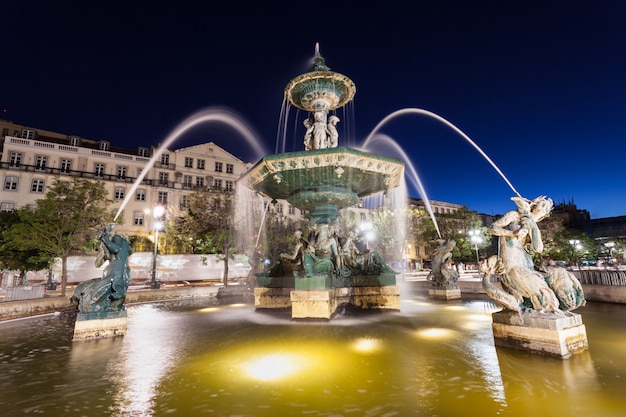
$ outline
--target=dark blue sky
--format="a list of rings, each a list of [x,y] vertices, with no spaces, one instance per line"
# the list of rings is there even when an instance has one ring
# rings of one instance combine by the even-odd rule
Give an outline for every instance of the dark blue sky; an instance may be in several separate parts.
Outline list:
[[[340,145],[358,145],[385,116],[403,108],[420,108],[439,114],[470,136],[499,167],[516,189],[527,199],[546,194],[558,202],[571,202],[591,213],[592,218],[626,215],[626,1],[389,1],[368,5],[352,2],[220,2],[227,4],[198,6],[191,2],[109,2],[8,0],[0,6],[1,26],[0,105],[3,119],[30,126],[109,142],[118,146],[147,146],[161,142],[175,126],[193,113],[216,105],[233,109],[255,129],[268,150],[274,152],[284,88],[291,78],[309,70],[316,41],[331,70],[348,75],[358,86],[350,117],[342,119]],[[465,204],[480,212],[497,215],[515,207],[510,198],[514,193],[476,150],[449,128],[424,116],[401,116],[381,129],[400,143],[417,170],[430,199]],[[175,148],[212,140],[246,161],[255,162],[255,156],[247,142],[221,125],[206,124],[175,142]],[[301,132],[288,136],[288,150],[301,150]]]

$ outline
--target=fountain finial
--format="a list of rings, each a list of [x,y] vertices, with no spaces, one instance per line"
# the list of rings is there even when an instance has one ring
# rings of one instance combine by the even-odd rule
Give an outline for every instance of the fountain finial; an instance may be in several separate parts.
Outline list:
[[[330,68],[325,64],[325,60],[321,55],[319,51],[319,41],[315,46],[315,54],[311,71],[330,71]]]

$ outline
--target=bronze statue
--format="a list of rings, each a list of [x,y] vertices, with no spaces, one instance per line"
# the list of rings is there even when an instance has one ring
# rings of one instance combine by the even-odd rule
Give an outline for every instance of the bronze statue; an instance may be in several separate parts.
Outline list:
[[[132,251],[129,242],[123,237],[114,233],[114,224],[110,224],[107,228],[101,230],[98,237],[101,242],[99,255],[96,259],[96,266],[102,266],[105,261],[109,262],[104,271],[103,277],[89,280],[82,283],[77,286],[71,299],[72,304],[76,304],[80,313],[99,313],[118,312],[124,310],[124,303],[130,280],[130,269],[128,265],[128,259]]]

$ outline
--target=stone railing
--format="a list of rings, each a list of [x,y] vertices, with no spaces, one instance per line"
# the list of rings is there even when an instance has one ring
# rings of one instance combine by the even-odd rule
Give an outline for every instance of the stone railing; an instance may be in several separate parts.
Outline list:
[[[584,285],[592,285],[615,286],[626,286],[626,271],[620,270],[603,269],[591,270],[577,270],[575,269],[571,271],[579,280]]]

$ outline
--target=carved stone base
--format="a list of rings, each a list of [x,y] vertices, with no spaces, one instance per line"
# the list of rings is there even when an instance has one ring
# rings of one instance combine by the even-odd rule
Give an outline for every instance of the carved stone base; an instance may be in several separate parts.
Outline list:
[[[115,313],[100,314],[88,313],[79,313],[76,319],[73,337],[73,341],[121,336],[126,335],[127,325],[127,314],[125,310]]]
[[[258,287],[254,289],[254,304],[256,309],[283,309],[291,307],[290,294],[293,288],[264,288]]]
[[[316,318],[329,319],[335,314],[337,307],[337,302],[334,289],[324,289],[326,290],[291,291],[290,297],[292,310],[292,318],[298,319],[311,318]]]
[[[430,298],[442,300],[446,300],[459,299],[461,298],[461,292],[458,286],[455,285],[448,288],[436,288],[430,287],[428,293]]]
[[[349,288],[351,295],[349,304],[362,309],[381,310],[400,310],[400,292],[399,287],[394,285],[395,286],[355,287]]]
[[[564,359],[569,357],[576,353],[589,349],[585,326],[582,322],[581,315],[569,312],[565,316],[535,312],[518,314],[510,311],[493,312],[493,332],[495,345],[535,353],[560,357]]]

